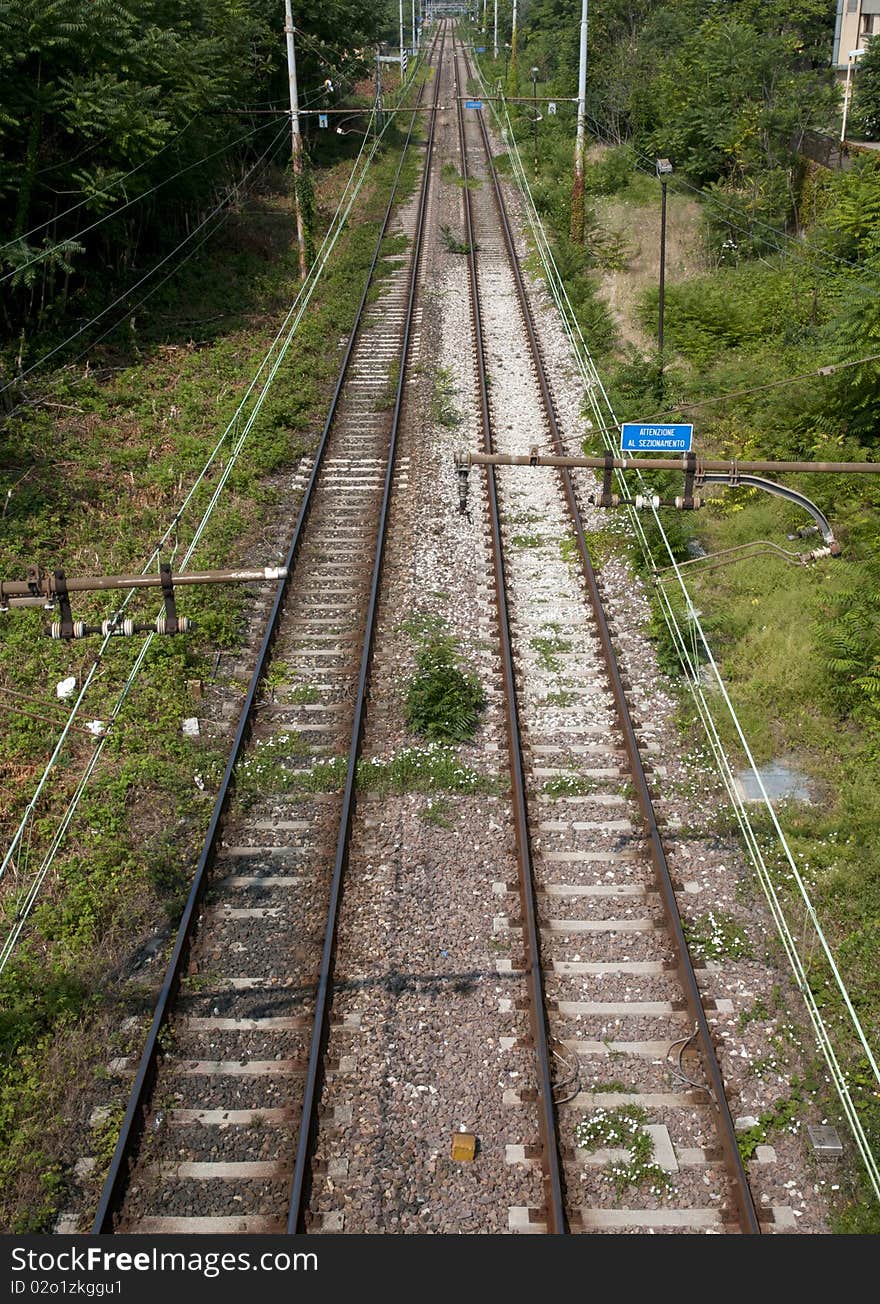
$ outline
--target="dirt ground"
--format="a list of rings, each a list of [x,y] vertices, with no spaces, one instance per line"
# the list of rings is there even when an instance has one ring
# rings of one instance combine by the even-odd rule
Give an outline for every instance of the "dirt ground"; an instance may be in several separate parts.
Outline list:
[[[604,270],[601,274],[601,293],[612,313],[619,330],[622,344],[634,346],[644,353],[656,348],[656,334],[646,332],[638,319],[637,302],[643,290],[658,285],[660,253],[660,189],[658,183],[655,203],[638,204],[621,195],[597,199],[595,206],[601,224],[608,233],[618,232],[625,242],[628,256],[624,270]],[[669,191],[667,202],[666,258],[666,284],[683,280],[704,270],[699,205],[693,200]]]

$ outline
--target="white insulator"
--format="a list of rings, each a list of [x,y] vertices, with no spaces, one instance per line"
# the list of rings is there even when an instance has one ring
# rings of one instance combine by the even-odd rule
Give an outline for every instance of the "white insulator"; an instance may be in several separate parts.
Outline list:
[[[101,625],[101,634],[105,637],[114,633],[116,629],[116,623],[111,619],[105,619]]]
[[[638,510],[648,510],[658,507],[660,502],[659,495],[636,495],[635,500],[635,505]]]
[[[129,637],[134,636],[135,632],[135,620],[128,618],[123,621],[122,630],[123,635]]]
[[[160,614],[156,619],[156,633],[163,636],[166,632],[166,618],[164,614]]]
[[[57,621],[52,621],[50,631],[52,639],[61,640],[61,623]]]
[[[75,621],[73,627],[73,636],[77,639],[82,638],[86,636],[86,623],[83,621]]]
[[[178,629],[180,633],[187,633],[190,627],[190,621],[188,617],[184,616],[178,619]]]

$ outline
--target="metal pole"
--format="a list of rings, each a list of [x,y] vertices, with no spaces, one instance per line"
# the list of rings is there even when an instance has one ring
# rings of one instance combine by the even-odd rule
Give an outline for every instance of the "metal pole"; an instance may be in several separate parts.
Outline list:
[[[572,240],[582,244],[584,237],[585,146],[585,108],[587,60],[588,0],[582,0],[582,10],[580,34],[580,53],[578,95],[577,128],[575,155],[575,170],[572,203],[571,236]]]
[[[416,14],[416,0],[412,0],[411,10],[412,26],[412,55],[415,56],[417,45]]]
[[[666,215],[667,183],[665,179],[661,178],[661,222],[660,245],[659,296],[658,331],[659,372],[660,384],[662,389],[664,363],[663,359],[664,339],[665,278]]]
[[[493,48],[493,57],[496,62],[498,58],[498,0],[494,0],[494,25]]]
[[[403,84],[404,78],[404,31],[403,8],[403,0],[399,0],[399,35],[400,53],[399,57],[400,63],[400,74],[401,84]]]
[[[846,127],[851,85],[851,76],[853,64],[853,58],[851,53],[848,58],[844,96],[842,122],[841,134],[840,139],[843,144],[845,141]]]
[[[511,72],[510,74],[514,84],[512,89],[516,90],[518,86],[517,71],[517,41],[518,19],[518,0],[513,0],[512,17],[510,63],[511,65]]]
[[[538,127],[537,96],[536,92],[537,84],[537,69],[532,68],[533,94],[533,108],[534,122],[533,126],[534,144],[534,174],[536,181],[538,177]]]
[[[377,45],[376,52],[376,134],[380,133],[384,125],[383,118],[382,83],[381,78],[381,66],[380,47]]]
[[[677,457],[635,457],[622,453],[615,453],[608,462],[604,456],[572,456],[538,453],[537,448],[529,452],[517,454],[474,452],[463,450],[455,454],[455,465],[462,466],[495,465],[571,467],[604,470],[608,464],[612,469],[627,470],[654,470],[687,471],[687,454]],[[880,462],[829,462],[746,460],[726,461],[699,457],[695,469],[698,477],[707,472],[722,472],[733,479],[740,473],[764,473],[785,474],[789,473],[852,474],[860,475],[880,473]]]
[[[297,232],[300,277],[304,280],[307,273],[305,243],[305,236],[301,198],[301,190],[303,170],[302,143],[299,118],[297,81],[295,57],[294,31],[291,0],[285,0],[285,26],[289,80],[289,90],[292,138],[292,155],[294,178],[294,203]]]
[[[483,0],[482,11],[482,33],[484,44],[487,34],[487,0]]]

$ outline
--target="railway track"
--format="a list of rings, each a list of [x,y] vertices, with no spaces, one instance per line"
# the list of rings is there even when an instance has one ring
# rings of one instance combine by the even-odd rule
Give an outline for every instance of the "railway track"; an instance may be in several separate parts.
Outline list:
[[[759,1222],[742,1162],[704,1007],[715,1003],[702,992],[688,953],[672,875],[668,866],[646,772],[587,544],[574,485],[565,471],[541,477],[530,471],[526,486],[500,485],[489,475],[490,519],[508,695],[512,785],[520,866],[518,893],[507,918],[531,978],[531,1022],[538,1077],[541,1163],[547,1189],[543,1209],[518,1211],[524,1227],[557,1233],[568,1230],[759,1231]],[[459,52],[456,72],[465,231],[469,254],[484,451],[514,451],[526,442],[564,452],[562,436],[482,113],[465,118],[462,89],[470,73],[466,53]],[[620,1187],[636,1150],[615,1135],[621,1131],[648,1138],[655,1170],[630,1207],[609,1196],[606,1169],[585,1163],[571,1142],[586,1111],[589,1135],[617,1142]],[[678,1179],[674,1193],[658,1201],[684,1153],[697,1169],[721,1159],[725,1170],[715,1204],[707,1204],[703,1186]],[[498,379],[511,372],[533,378],[513,391]],[[681,1052],[671,1090],[669,1051]]]
[[[425,192],[406,210],[397,232],[407,236],[407,254],[390,258],[373,304],[367,296],[382,251],[380,239],[318,452],[308,475],[288,557],[288,581],[279,590],[255,668],[229,763],[92,1230],[103,1233],[267,1233],[298,1229],[309,1173],[307,1159],[323,1075],[345,1071],[345,1057],[330,1067],[324,1061],[334,930],[354,803],[354,777],[368,689],[369,665],[391,483],[406,484],[406,465],[396,454],[407,359],[418,324],[416,290],[425,208]],[[382,234],[392,229],[395,194],[391,195]]]
[[[472,517],[458,515],[450,455],[464,440],[499,452],[564,443],[482,115],[463,111],[468,59],[441,22],[433,46],[422,188],[385,227],[407,234],[407,252],[392,257],[374,303],[366,289],[316,460],[300,469],[303,497],[287,559],[288,579],[275,599],[219,799],[141,1062],[111,1066],[135,1082],[93,1228],[99,1233],[444,1232],[752,1232],[759,1230],[707,1024],[714,973],[691,970],[675,897],[697,888],[670,875],[640,746],[583,536],[579,487],[543,467],[515,477],[471,476]],[[413,613],[452,634],[486,685],[486,715],[475,742],[456,751],[415,747],[401,723],[406,677],[413,664]],[[612,1135],[626,1120],[642,1166],[633,1185],[609,1183],[608,1162],[636,1165],[633,1148]],[[476,1140],[473,1164],[449,1157],[461,1132]],[[575,1145],[576,1124],[588,1124],[594,1144]],[[439,764],[448,766],[442,783],[424,779]],[[409,778],[392,782],[404,760]]]

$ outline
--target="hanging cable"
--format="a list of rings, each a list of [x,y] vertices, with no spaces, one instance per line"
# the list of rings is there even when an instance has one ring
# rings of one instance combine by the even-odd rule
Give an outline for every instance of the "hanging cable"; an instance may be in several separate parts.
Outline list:
[[[261,166],[263,159],[287,130],[286,122],[280,129],[269,148],[252,166],[241,181],[234,184],[219,202],[178,245],[165,256],[137,281],[65,340],[50,350],[0,388],[0,394],[20,382],[80,336],[149,279],[187,244],[229,203],[234,199],[257,168]]]
[[[73,242],[94,230],[105,222],[117,217],[135,204],[155,193],[174,180],[218,156],[229,152],[232,148],[265,129],[267,123],[262,123],[240,137],[181,169],[144,192],[105,214],[86,227],[72,234],[59,243],[41,251],[0,277],[0,284],[18,275],[29,267],[66,248]]]

